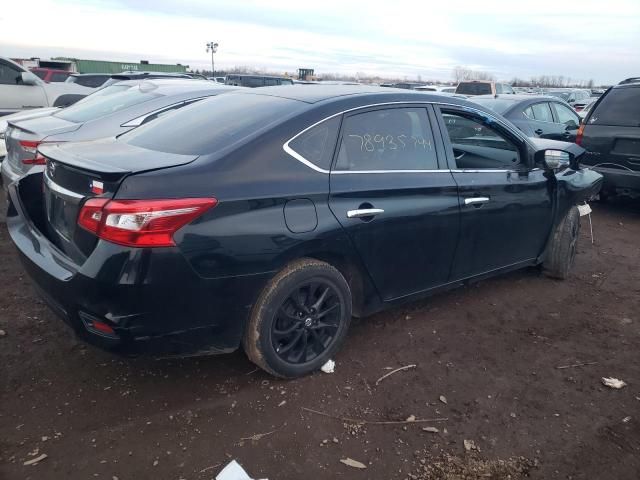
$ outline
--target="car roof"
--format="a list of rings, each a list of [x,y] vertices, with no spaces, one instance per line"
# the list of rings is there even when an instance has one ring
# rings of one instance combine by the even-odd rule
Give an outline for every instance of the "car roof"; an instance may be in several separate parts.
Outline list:
[[[352,97],[361,96],[382,96],[387,97],[391,100],[395,97],[402,97],[400,101],[414,99],[429,102],[435,102],[442,101],[443,95],[436,92],[429,92],[395,88],[360,85],[328,85],[320,84],[310,85],[298,84],[294,85],[263,87],[245,90],[234,93],[241,94],[264,95],[295,100],[311,104],[322,102],[341,99],[348,96]],[[453,98],[447,96],[447,100]]]

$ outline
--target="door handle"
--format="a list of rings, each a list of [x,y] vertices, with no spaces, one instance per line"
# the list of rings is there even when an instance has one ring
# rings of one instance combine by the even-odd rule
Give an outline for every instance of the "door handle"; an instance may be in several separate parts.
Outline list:
[[[385,213],[383,209],[375,208],[367,208],[365,209],[359,209],[351,210],[347,211],[347,218],[355,218],[372,217],[381,213]]]
[[[543,130],[541,129],[538,129],[534,130],[534,133],[538,135],[542,135],[543,134]]]
[[[487,203],[491,200],[490,199],[489,197],[469,197],[464,199],[465,206],[466,205],[475,205],[479,206],[483,204]]]

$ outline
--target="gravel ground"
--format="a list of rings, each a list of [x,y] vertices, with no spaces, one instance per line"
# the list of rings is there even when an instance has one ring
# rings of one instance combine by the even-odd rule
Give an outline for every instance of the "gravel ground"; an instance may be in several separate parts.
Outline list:
[[[476,479],[485,478],[590,479],[640,479],[640,367],[637,360],[640,335],[640,205],[620,202],[594,207],[595,246],[584,227],[573,275],[565,282],[551,281],[532,269],[509,274],[355,322],[333,374],[318,373],[295,381],[279,381],[256,369],[241,352],[226,356],[177,360],[123,359],[80,344],[37,298],[16,257],[4,224],[0,225],[0,343],[0,479],[212,479],[230,459],[237,459],[253,477],[275,479]],[[618,391],[602,385],[602,377],[618,377],[629,384]],[[377,379],[395,367],[417,365],[394,374],[376,384]],[[352,467],[340,461],[350,458],[367,468]],[[26,467],[23,463],[43,455],[47,458]],[[372,422],[414,420],[397,424],[377,424]]]

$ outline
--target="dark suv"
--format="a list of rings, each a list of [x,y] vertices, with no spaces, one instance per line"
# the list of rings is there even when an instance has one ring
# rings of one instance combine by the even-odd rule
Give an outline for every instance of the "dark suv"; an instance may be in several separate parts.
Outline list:
[[[623,194],[636,197],[640,196],[640,78],[632,78],[624,81],[605,92],[590,111],[578,133],[576,142],[588,150],[582,162],[604,175],[604,184],[601,194],[602,199],[611,194]]]

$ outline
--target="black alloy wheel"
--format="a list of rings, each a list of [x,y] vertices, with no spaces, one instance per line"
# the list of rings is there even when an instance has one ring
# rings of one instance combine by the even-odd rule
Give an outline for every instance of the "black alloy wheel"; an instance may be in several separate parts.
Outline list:
[[[302,285],[295,288],[276,312],[271,331],[271,337],[273,348],[283,361],[294,364],[307,363],[323,353],[334,339],[338,331],[343,309],[339,298],[332,284],[319,278],[313,281]]]
[[[335,355],[345,338],[351,320],[352,304],[351,291],[345,277],[334,267],[317,259],[303,258],[289,264],[268,283],[254,305],[243,339],[243,347],[250,360],[271,374],[284,378],[293,378],[308,374],[318,369]]]

